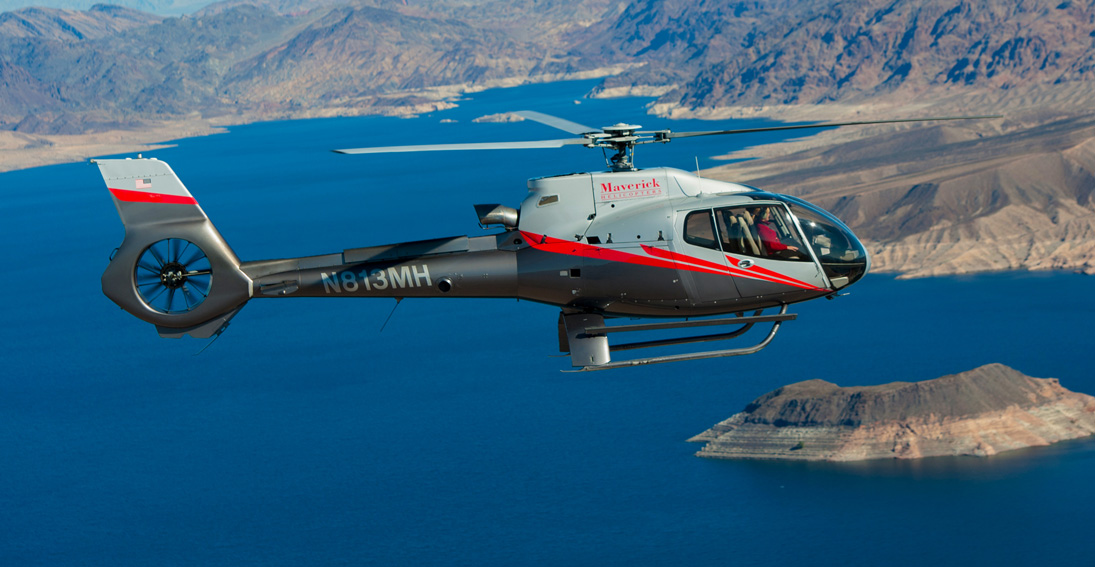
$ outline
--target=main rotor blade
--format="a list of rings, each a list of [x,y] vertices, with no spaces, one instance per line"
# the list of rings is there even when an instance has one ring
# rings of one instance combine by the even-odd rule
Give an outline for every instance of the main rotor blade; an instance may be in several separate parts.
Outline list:
[[[600,131],[600,129],[590,127],[557,117],[550,115],[534,111],[515,111],[512,114],[547,125],[572,134],[579,135]]]
[[[845,126],[932,121],[947,121],[1001,118],[1000,114],[988,116],[948,117],[941,117],[868,121],[859,121],[813,124],[742,129],[711,131],[675,132],[667,131],[653,132],[663,139],[668,139],[715,135],[736,134],[766,132],[786,130],[812,129]]]
[[[439,144],[399,146],[375,147],[331,150],[337,153],[346,154],[361,154],[444,151],[479,150],[559,148],[568,145],[585,145],[591,143],[591,140],[584,138],[566,139],[531,141],[503,142],[469,143]]]

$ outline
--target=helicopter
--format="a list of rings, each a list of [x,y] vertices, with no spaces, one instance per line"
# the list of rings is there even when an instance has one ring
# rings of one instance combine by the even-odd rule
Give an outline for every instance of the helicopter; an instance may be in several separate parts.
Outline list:
[[[712,180],[673,167],[636,168],[634,147],[689,137],[874,124],[990,118],[981,116],[839,122],[700,132],[645,131],[630,123],[594,128],[532,110],[513,113],[564,131],[572,137],[550,140],[376,147],[332,150],[344,154],[431,151],[556,148],[572,145],[603,149],[606,171],[538,177],[527,181],[528,192],[518,208],[495,204],[473,205],[480,225],[497,231],[483,236],[461,236],[356,248],[315,256],[241,262],[169,165],[155,158],[95,159],[126,231],[101,278],[103,293],[130,314],[154,325],[161,337],[218,337],[248,301],[259,298],[326,297],[464,297],[525,299],[558,307],[559,352],[569,353],[573,370],[583,371],[752,354],[770,345],[782,323],[795,319],[787,306],[822,297],[835,298],[870,271],[870,256],[861,242],[838,217],[800,198],[763,191],[750,185]],[[772,325],[761,341],[748,346],[702,351],[691,344],[737,339],[759,324]],[[612,352],[689,344],[688,352],[614,360]],[[667,338],[613,344],[609,335],[676,332]],[[638,321],[611,325],[605,321],[622,318]]]

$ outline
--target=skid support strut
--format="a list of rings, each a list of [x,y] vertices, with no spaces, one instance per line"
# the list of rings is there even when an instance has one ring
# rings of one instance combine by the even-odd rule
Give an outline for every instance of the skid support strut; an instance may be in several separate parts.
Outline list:
[[[765,348],[773,339],[782,323],[796,318],[797,314],[787,314],[787,305],[782,305],[778,314],[764,315],[758,310],[751,316],[742,316],[714,319],[607,326],[602,315],[589,313],[560,314],[560,351],[571,353],[572,365],[579,371],[603,370],[649,364],[753,354]],[[615,361],[611,361],[611,352],[655,347],[734,339],[746,333],[757,323],[772,323],[772,328],[763,340],[751,347],[697,352]],[[675,329],[726,326],[740,326],[736,329],[728,332],[716,332],[695,336],[654,340],[613,345],[609,344],[608,335],[612,333],[671,330]]]

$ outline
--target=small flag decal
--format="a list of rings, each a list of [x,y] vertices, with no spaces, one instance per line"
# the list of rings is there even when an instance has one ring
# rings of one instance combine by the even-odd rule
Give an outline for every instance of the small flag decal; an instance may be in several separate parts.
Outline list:
[[[149,178],[147,179],[136,179],[136,190],[148,189],[152,188],[151,179]]]

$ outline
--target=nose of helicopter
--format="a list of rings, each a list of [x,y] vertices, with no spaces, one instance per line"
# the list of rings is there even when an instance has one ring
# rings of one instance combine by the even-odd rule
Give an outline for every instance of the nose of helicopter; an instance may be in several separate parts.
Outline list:
[[[831,248],[827,254],[822,254],[823,248],[816,243],[812,244],[824,269],[836,290],[854,283],[863,277],[870,270],[870,258],[865,248],[851,230],[844,226],[839,226],[843,237],[849,245],[842,254],[833,255]]]

